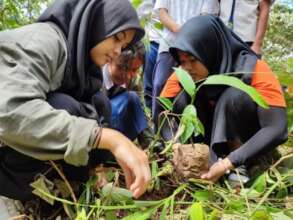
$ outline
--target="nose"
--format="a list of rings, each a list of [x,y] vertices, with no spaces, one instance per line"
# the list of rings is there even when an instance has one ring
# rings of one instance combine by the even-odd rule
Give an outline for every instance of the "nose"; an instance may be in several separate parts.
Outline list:
[[[114,52],[114,57],[117,58],[121,53],[122,46],[118,45],[114,48],[113,54]]]

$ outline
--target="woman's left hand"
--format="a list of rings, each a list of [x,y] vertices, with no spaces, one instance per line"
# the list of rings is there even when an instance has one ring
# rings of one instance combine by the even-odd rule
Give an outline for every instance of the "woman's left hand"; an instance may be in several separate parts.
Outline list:
[[[234,168],[232,164],[228,158],[223,159],[225,160],[221,160],[212,165],[207,172],[205,172],[201,175],[201,179],[208,180],[214,182],[215,182],[229,170]]]

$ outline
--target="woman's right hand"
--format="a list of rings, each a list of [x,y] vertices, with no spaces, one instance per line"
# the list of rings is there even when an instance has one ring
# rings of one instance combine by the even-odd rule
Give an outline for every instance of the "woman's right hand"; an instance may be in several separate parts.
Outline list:
[[[133,144],[129,139],[119,132],[115,130],[107,128],[103,128],[100,141],[98,148],[101,149],[105,149],[110,150],[115,157],[117,161],[121,167],[125,175],[126,184],[128,189],[132,191],[134,197],[137,198],[141,196],[146,190],[149,183],[151,179],[151,174],[147,156],[146,153]]]

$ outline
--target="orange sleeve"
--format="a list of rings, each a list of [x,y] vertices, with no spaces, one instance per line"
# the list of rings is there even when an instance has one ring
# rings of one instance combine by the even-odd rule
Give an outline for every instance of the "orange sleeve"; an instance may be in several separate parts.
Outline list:
[[[171,98],[173,98],[177,96],[181,90],[180,82],[179,81],[175,73],[175,71],[168,79],[160,95],[160,97]]]
[[[267,103],[268,105],[273,106],[282,107],[286,107],[286,103],[284,97],[281,87],[281,86],[276,76],[272,71],[266,62],[262,60],[258,60],[255,67],[255,70],[252,76],[252,81],[251,86],[253,86],[262,96]]]

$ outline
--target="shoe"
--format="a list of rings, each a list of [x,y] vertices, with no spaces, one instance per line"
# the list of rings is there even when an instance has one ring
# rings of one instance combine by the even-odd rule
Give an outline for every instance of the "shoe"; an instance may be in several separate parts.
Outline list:
[[[246,184],[250,179],[247,169],[245,165],[242,165],[238,167],[228,175],[228,181],[231,187],[235,188],[241,186],[241,182],[243,185]],[[236,170],[238,171],[239,175],[237,174]]]
[[[0,220],[6,220],[17,216],[20,215],[19,208],[18,201],[2,196],[0,196]]]

